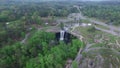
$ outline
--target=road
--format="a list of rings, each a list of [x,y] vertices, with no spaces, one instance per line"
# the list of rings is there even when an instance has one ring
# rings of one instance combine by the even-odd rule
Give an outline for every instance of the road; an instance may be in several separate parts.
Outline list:
[[[105,30],[107,29],[100,28],[96,26],[94,27],[98,30],[102,30],[100,31],[106,32],[110,34],[115,35],[120,37],[120,27],[116,27],[111,25],[105,24],[105,22],[101,22],[90,18],[88,18],[84,16],[83,15],[80,10],[80,7],[78,6],[74,6],[79,10],[79,13],[75,14],[77,15],[74,15],[76,18],[89,20],[91,23],[99,25],[104,26],[110,29],[111,30]]]
[[[90,22],[93,22],[94,24],[97,24],[102,26],[104,26],[110,29],[110,30],[106,30],[107,29],[101,28],[94,25],[97,30],[100,30],[104,32],[106,32],[113,35],[120,36],[120,34],[115,32],[116,31],[120,32],[120,28],[118,28],[114,26],[111,26],[104,23],[104,22],[100,22],[86,17],[82,15],[81,12],[79,13],[71,15],[74,16],[75,18],[80,19],[81,18],[81,19],[86,19],[89,20]],[[103,49],[99,47],[96,47],[96,48],[90,48],[93,44],[88,44],[88,45],[86,45],[85,49],[83,49],[83,52],[89,52],[93,50],[96,50],[96,49],[99,50],[100,49]],[[81,49],[79,50],[78,55],[76,57],[74,61],[76,61],[79,64],[80,64],[80,61],[85,61],[82,59],[83,58],[81,52],[82,51]],[[119,52],[114,49],[114,52],[116,53],[119,54]],[[73,27],[73,30],[71,32],[73,32],[75,30],[76,27]],[[92,66],[89,65],[90,67],[89,68],[93,68]],[[82,65],[79,66],[80,68],[82,68]],[[103,58],[101,58],[101,60],[105,60]],[[78,35],[78,34],[74,33],[75,35]],[[77,7],[77,8],[80,11],[80,9]],[[71,68],[72,68],[72,65],[71,65]],[[100,55],[102,57],[102,55]],[[84,62],[83,64],[85,64]],[[112,30],[112,31],[111,30]],[[103,48],[104,49],[104,48]]]
[[[96,26],[94,27],[98,30],[102,30],[100,31],[106,32],[113,35],[118,36],[120,36],[119,33],[117,33],[113,31],[108,30],[101,28],[100,28]]]
[[[96,26],[94,27],[98,30],[102,30],[100,31],[106,32],[110,34],[115,35],[120,37],[120,28],[117,28],[117,27],[106,24],[104,23],[106,22],[102,22],[91,19],[84,16],[82,14],[80,10],[79,6],[73,6],[76,7],[79,11],[79,13],[73,13],[68,16],[67,19],[59,19],[55,21],[58,23],[56,26],[54,26],[55,28],[57,26],[61,23],[62,21],[63,23],[68,22],[75,21],[75,18],[77,20],[82,19],[86,19],[95,24],[97,24],[103,26],[104,26],[110,29],[111,30],[107,30]],[[71,32],[72,34],[77,36],[78,38],[78,36],[83,37],[81,35],[76,33],[72,32],[76,27],[73,26],[75,25],[70,25],[69,23],[70,27],[73,27],[73,30]],[[28,34],[30,33],[26,34],[25,38],[21,41],[21,43],[25,43],[25,42],[30,34]],[[50,28],[54,28],[53,27],[52,25],[52,27],[46,27],[42,28],[38,28],[38,30],[45,29],[46,28],[46,29]],[[117,32],[116,33],[116,31],[117,31]]]
[[[79,11],[79,14],[77,14],[79,18],[84,19],[90,20],[89,21],[99,25],[106,26],[108,28],[112,29],[113,30],[120,31],[120,27],[116,27],[111,25],[105,24],[105,22],[101,22],[96,20],[85,17],[82,13],[79,6],[76,5],[76,7]]]

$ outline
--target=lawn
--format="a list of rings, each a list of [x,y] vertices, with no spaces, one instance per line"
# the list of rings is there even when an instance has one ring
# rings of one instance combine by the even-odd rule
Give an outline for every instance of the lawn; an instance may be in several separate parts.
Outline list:
[[[95,41],[93,40],[98,40],[102,39],[103,42],[105,42],[105,41],[109,43],[116,43],[116,41],[117,39],[119,43],[120,41],[120,37],[115,36],[101,31],[94,29],[95,28],[91,26],[87,27],[85,27],[79,26],[81,27],[77,27],[76,30],[78,32],[84,37],[86,41],[90,43],[94,43]]]

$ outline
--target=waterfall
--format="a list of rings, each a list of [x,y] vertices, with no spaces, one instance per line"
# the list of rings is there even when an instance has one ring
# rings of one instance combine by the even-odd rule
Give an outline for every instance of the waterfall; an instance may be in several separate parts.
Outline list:
[[[65,32],[66,31],[62,30],[60,32],[60,40],[64,40],[64,36]]]

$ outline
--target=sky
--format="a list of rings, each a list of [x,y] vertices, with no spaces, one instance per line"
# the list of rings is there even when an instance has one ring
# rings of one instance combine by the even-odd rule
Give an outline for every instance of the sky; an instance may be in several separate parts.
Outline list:
[[[120,0],[52,0],[53,1],[120,1]],[[42,0],[44,1],[46,0]],[[47,0],[49,1],[51,1],[49,0]]]
[[[91,1],[104,1],[102,0],[88,0]]]
[[[82,0],[85,1],[118,1],[116,0]]]
[[[4,1],[120,1],[120,0],[2,0]],[[1,0],[0,0],[0,1],[1,1]]]
[[[120,1],[120,0],[83,0],[82,1],[87,1]],[[76,0],[79,1],[81,1],[81,0]],[[73,0],[75,1],[77,1],[75,0]]]

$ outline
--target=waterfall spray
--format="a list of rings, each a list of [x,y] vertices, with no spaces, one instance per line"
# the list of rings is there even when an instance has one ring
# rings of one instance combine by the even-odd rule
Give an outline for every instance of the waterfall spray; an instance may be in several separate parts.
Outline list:
[[[66,31],[62,30],[60,32],[60,39],[61,41],[64,40],[64,36],[65,32]]]

